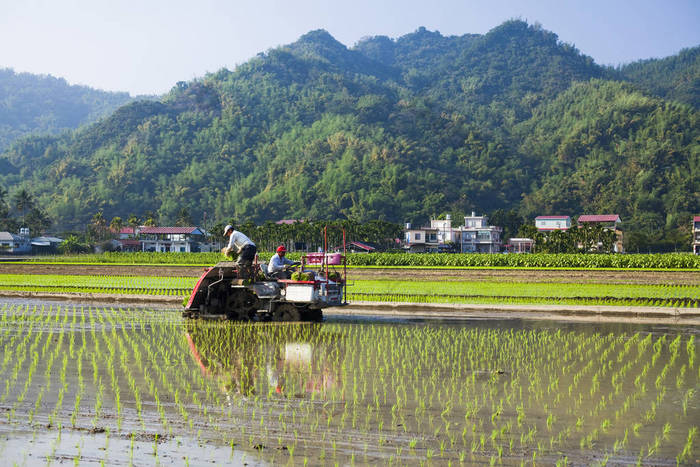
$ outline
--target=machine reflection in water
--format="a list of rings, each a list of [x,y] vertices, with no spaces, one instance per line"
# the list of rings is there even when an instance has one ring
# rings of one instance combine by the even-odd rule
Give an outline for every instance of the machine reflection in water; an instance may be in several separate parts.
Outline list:
[[[241,395],[247,397],[264,394],[290,398],[321,397],[327,392],[340,389],[340,369],[334,367],[333,362],[338,362],[342,347],[342,336],[329,336],[322,324],[300,323],[281,324],[275,323],[218,323],[199,320],[187,323],[186,336],[192,355],[204,374],[216,381],[223,392],[228,395]],[[332,349],[327,343],[330,337],[336,337]]]

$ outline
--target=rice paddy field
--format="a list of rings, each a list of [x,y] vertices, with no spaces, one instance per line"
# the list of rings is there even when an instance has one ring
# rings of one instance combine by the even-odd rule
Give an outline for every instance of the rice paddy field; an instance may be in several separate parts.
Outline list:
[[[697,326],[598,324],[511,320],[476,320],[461,322],[330,319],[316,324],[242,323],[185,320],[173,311],[6,299],[0,302],[0,457],[5,465],[147,465],[162,464],[193,465],[344,465],[353,464],[426,465],[579,465],[604,464],[679,465],[698,463],[700,366],[697,359]]]
[[[414,303],[535,304],[610,305],[625,306],[650,306],[692,308],[700,308],[700,285],[693,283],[613,283],[549,282],[535,281],[531,282],[492,280],[434,280],[422,278],[409,279],[404,277],[397,279],[385,279],[363,278],[352,280],[348,289],[348,301],[408,302]],[[186,297],[196,283],[197,277],[176,277],[63,274],[0,274],[0,295],[3,291],[78,293],[136,294]]]

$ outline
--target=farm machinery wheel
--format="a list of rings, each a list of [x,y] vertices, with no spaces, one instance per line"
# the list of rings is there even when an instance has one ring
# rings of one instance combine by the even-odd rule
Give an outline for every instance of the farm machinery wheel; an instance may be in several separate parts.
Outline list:
[[[282,304],[277,304],[272,314],[272,321],[301,321],[301,314],[298,308],[294,305],[290,303],[280,303]]]
[[[253,319],[256,313],[258,300],[256,296],[247,289],[238,289],[230,292],[227,298],[225,307],[227,318],[231,320],[243,320],[245,321]]]

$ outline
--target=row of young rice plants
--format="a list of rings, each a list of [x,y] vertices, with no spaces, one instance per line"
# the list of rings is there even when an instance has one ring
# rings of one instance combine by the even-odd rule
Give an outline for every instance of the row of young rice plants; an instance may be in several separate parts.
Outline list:
[[[349,291],[349,300],[391,301],[395,302],[408,301],[428,303],[552,303],[595,304],[692,307],[700,307],[700,288],[692,285],[675,285],[575,283],[547,283],[499,282],[477,281],[469,282],[461,281],[355,280]]]
[[[664,269],[700,269],[700,256],[689,253],[647,254],[475,254],[471,253],[457,254],[374,253],[370,254],[348,253],[346,262],[351,266],[396,267],[467,267],[482,268],[486,267],[507,268],[579,268]],[[66,255],[56,256],[32,257],[28,261],[63,263],[161,264],[212,265],[223,259],[219,253],[151,253],[147,252],[125,253],[106,252],[101,254]],[[262,261],[267,261],[275,252],[260,252],[259,256]],[[295,260],[299,259],[301,252],[289,252],[288,257]]]
[[[183,296],[188,294],[196,282],[197,278],[185,277],[158,277],[136,276],[96,275],[19,274],[0,274],[0,290],[11,290],[68,293],[118,293],[157,295],[172,295]]]
[[[185,277],[128,276],[106,275],[73,275],[51,274],[0,274],[0,285],[30,285],[53,286],[72,286],[95,287],[104,286],[130,288],[191,288],[198,278]]]
[[[348,263],[357,266],[385,266],[442,267],[472,267],[561,268],[580,268],[587,269],[591,268],[650,269],[700,269],[700,256],[689,253],[649,254],[475,254],[471,253],[457,254],[434,253],[430,254],[400,253],[382,253],[380,254],[356,254],[348,256]]]
[[[153,456],[155,463],[173,460],[223,463],[245,451],[272,463],[481,463],[689,463],[697,456],[700,369],[693,335],[617,330],[603,334],[588,326],[572,325],[567,329],[482,323],[470,326],[342,323],[304,324],[185,322],[172,313],[98,307],[1,304],[0,309],[0,345],[4,350],[0,367],[0,406],[3,416],[0,457],[12,461],[32,453],[53,462],[94,458],[109,463],[136,456]]]
[[[3,364],[0,374],[6,385],[0,403],[7,413],[7,418],[0,429],[9,432],[5,446],[0,443],[0,457],[17,456],[15,436],[22,439],[20,455],[50,447],[41,454],[49,462],[71,458],[78,464],[82,460],[94,462],[96,454],[104,455],[103,462],[124,461],[126,452],[131,463],[134,455],[154,455],[156,464],[169,458],[188,462],[189,449],[198,443],[201,432],[207,432],[205,439],[218,439],[216,417],[223,418],[224,407],[221,396],[195,366],[186,348],[181,323],[170,313],[106,308],[5,305],[2,309],[0,345],[4,347]],[[212,455],[228,460],[232,455],[229,446],[214,445],[209,452],[197,453],[195,458],[210,459]],[[77,446],[93,448],[91,453],[82,452]],[[77,434],[84,434],[77,445],[73,444]],[[159,457],[161,446],[167,451]],[[43,374],[44,378],[37,379],[36,374]]]
[[[541,303],[587,305],[612,305],[696,307],[700,306],[700,288],[694,285],[655,284],[527,283],[511,282],[461,281],[354,280],[349,288],[348,301],[417,302],[422,303],[495,303],[516,304]],[[34,291],[39,292],[135,294],[177,296],[187,296],[198,279],[190,277],[162,277],[95,275],[58,275],[0,274],[0,290]]]

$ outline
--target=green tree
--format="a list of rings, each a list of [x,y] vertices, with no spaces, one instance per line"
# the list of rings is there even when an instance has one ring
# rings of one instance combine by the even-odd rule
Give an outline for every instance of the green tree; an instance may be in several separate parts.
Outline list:
[[[60,244],[58,248],[61,253],[66,254],[82,253],[88,251],[88,247],[83,243],[80,242],[79,238],[75,235],[71,234]]]
[[[99,211],[94,214],[88,227],[88,229],[91,238],[97,241],[101,241],[105,240],[108,236],[106,221],[102,212],[103,211]]]
[[[498,226],[503,228],[503,239],[506,240],[511,237],[515,237],[519,230],[524,223],[524,219],[513,208],[507,211],[503,209],[496,209],[489,217],[489,223],[492,225]]]
[[[185,206],[178,211],[178,212],[175,224],[177,226],[183,227],[192,226],[193,224],[189,210]]]
[[[117,216],[116,216],[111,219],[110,224],[110,229],[112,233],[118,237],[121,231],[124,226],[124,223],[121,217]]]
[[[132,229],[132,233],[136,234],[136,230],[140,225],[140,220],[136,215],[132,214],[128,217],[127,223]]]
[[[6,190],[0,185],[0,231],[5,230],[10,230],[10,212],[5,200],[8,194]]]
[[[22,219],[22,225],[25,226],[25,219],[26,213],[30,211],[34,206],[34,199],[32,195],[26,189],[22,188],[22,189],[15,193],[12,199],[15,209],[21,213]]]
[[[144,223],[145,226],[152,227],[157,226],[158,222],[156,216],[153,212],[149,211],[148,210],[145,214],[145,218]]]
[[[30,233],[33,235],[37,235],[45,233],[46,230],[50,228],[52,221],[50,217],[42,210],[36,207],[32,207],[32,208],[27,215],[25,221],[26,226],[30,229]]]

